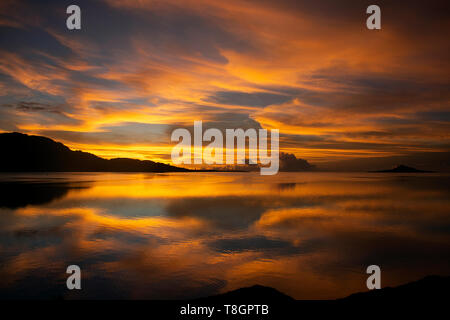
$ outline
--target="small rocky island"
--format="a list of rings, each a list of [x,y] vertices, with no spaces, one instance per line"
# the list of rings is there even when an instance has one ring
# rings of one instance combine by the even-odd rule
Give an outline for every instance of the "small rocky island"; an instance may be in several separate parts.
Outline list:
[[[373,171],[371,172],[388,173],[429,173],[434,171],[429,171],[421,170],[411,167],[404,165],[399,165],[392,169],[390,169],[377,171]]]

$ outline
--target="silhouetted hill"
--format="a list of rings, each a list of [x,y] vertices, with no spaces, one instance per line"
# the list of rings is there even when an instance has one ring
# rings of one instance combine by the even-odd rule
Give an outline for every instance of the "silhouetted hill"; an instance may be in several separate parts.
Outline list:
[[[78,151],[73,151],[63,144],[41,136],[35,136],[18,133],[4,133],[0,135],[0,148],[2,155],[0,158],[0,172],[45,172],[49,171],[66,172],[164,172],[190,171],[189,170],[147,160],[142,161],[133,159],[119,158],[107,160],[86,152]]]
[[[422,173],[433,172],[431,171],[426,171],[415,169],[417,168],[409,167],[404,165],[400,165],[392,169],[375,171],[374,172],[396,173]]]

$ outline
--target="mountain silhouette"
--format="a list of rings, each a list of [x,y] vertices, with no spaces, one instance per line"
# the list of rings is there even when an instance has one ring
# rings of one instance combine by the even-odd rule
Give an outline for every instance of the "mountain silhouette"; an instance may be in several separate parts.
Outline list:
[[[188,169],[180,168],[165,164],[146,160],[140,160],[124,158],[104,159],[90,153],[79,151],[73,151],[63,144],[46,137],[29,135],[18,133],[2,133],[0,136],[0,149],[2,152],[0,159],[0,172],[50,172],[54,171],[59,172],[172,172],[189,171]]]
[[[422,173],[433,172],[431,171],[427,171],[421,170],[411,167],[403,165],[398,165],[398,166],[392,169],[376,171],[373,172],[397,173]]]

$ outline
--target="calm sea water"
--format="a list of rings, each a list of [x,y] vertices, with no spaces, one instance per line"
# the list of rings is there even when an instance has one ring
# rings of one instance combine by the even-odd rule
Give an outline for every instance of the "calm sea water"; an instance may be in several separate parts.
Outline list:
[[[450,275],[450,176],[434,174],[314,173],[283,173],[265,178],[257,173],[189,173],[155,174],[53,173],[49,174],[1,174],[0,179],[0,298],[81,298],[170,299],[203,297],[255,284],[271,286],[297,299],[323,299],[343,297],[352,293],[366,290],[366,267],[372,264],[380,265],[382,273],[382,286],[392,286],[415,280],[430,274]],[[80,265],[82,272],[82,290],[66,290],[66,267],[72,264]]]

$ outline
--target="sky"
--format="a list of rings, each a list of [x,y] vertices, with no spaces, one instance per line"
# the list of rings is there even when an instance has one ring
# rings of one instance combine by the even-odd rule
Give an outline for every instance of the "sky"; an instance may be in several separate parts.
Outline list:
[[[450,31],[449,6],[445,1],[340,1],[248,0],[244,1],[176,0],[19,1],[1,0],[0,5],[0,133],[13,131],[47,136],[70,147],[108,158],[123,157],[154,160],[169,163],[171,150],[175,143],[169,140],[174,128],[192,128],[195,120],[202,120],[206,127],[225,128],[260,128],[280,130],[280,150],[317,164],[329,161],[375,157],[389,157],[450,151],[450,49],[448,35]],[[366,7],[375,3],[381,7],[381,30],[367,30],[366,25]],[[81,7],[81,30],[68,30],[66,26],[66,9],[71,3]]]

